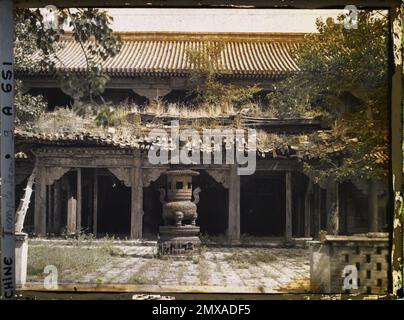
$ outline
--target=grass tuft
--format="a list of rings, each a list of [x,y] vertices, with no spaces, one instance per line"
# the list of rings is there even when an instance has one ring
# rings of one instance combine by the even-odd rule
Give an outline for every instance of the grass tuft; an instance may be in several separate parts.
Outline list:
[[[28,254],[28,258],[27,275],[33,277],[38,277],[43,275],[44,268],[48,265],[53,265],[57,268],[59,276],[66,272],[70,273],[81,274],[93,272],[95,271],[107,263],[110,257],[110,247],[105,245],[89,248],[91,247],[83,247],[78,245],[74,246],[58,247],[53,247],[50,245],[38,245],[29,247]]]
[[[255,252],[248,253],[244,253],[236,252],[225,256],[225,260],[229,262],[235,267],[240,269],[247,268],[248,268],[253,265],[257,266],[260,263],[268,263],[276,261],[278,259],[273,255],[269,254],[263,251],[253,251]]]

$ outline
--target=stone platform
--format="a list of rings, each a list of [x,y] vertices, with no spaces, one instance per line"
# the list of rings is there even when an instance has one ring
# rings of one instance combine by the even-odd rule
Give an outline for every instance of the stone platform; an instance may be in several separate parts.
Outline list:
[[[277,242],[274,247],[248,248],[221,246],[210,247],[200,246],[197,256],[189,256],[184,259],[167,256],[162,259],[157,257],[157,242],[154,246],[146,245],[125,245],[121,243],[113,244],[114,255],[110,256],[107,263],[95,271],[90,272],[85,270],[79,273],[68,270],[58,270],[60,284],[71,284],[80,290],[81,286],[91,286],[92,290],[110,291],[112,286],[122,290],[141,291],[145,288],[155,288],[156,291],[201,292],[274,293],[305,293],[310,289],[309,278],[309,262],[310,250],[303,248],[281,248]],[[43,275],[28,275],[28,285],[43,285]],[[35,246],[30,247],[32,257],[37,258],[36,248],[41,245],[38,240]],[[64,251],[68,246],[61,240],[60,250]],[[46,259],[47,263],[54,263],[53,257],[48,255]],[[51,247],[59,247],[55,241]]]

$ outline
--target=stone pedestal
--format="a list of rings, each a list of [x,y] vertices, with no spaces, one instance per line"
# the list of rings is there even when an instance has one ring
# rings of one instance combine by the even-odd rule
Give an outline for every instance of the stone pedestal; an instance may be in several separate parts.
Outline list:
[[[181,255],[193,252],[195,248],[199,246],[201,242],[198,236],[200,231],[200,227],[189,225],[182,226],[161,226],[159,230],[160,231],[159,246],[159,253],[163,255]]]
[[[16,283],[17,287],[24,286],[26,282],[27,270],[28,248],[28,235],[25,233],[15,233],[15,269]]]

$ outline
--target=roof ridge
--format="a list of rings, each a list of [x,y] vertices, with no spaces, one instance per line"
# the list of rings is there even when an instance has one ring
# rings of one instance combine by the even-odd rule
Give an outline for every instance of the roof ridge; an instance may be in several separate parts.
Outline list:
[[[192,40],[203,41],[209,40],[224,41],[228,40],[237,41],[254,41],[277,42],[299,42],[303,40],[304,36],[309,33],[295,33],[267,32],[174,32],[170,31],[164,32],[143,32],[114,32],[114,34],[120,36],[122,40],[126,41],[137,40],[151,41],[155,40],[188,41]],[[71,32],[66,32],[61,38],[65,40],[73,39]]]

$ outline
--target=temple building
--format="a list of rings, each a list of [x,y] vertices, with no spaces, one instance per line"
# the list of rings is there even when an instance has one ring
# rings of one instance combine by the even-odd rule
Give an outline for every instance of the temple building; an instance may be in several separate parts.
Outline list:
[[[22,199],[30,174],[35,171],[34,191],[25,221],[24,230],[36,236],[89,233],[99,237],[113,235],[122,238],[155,238],[163,221],[160,189],[167,184],[165,173],[176,164],[151,164],[147,155],[151,148],[162,147],[163,141],[149,138],[150,129],[158,127],[172,129],[172,119],[185,126],[214,121],[224,128],[234,128],[257,129],[266,136],[257,136],[256,155],[256,171],[251,175],[237,175],[237,164],[221,164],[213,161],[209,164],[191,164],[181,166],[200,172],[193,179],[193,188],[200,187],[197,224],[202,234],[225,235],[232,240],[239,240],[242,235],[291,239],[296,238],[317,238],[322,229],[335,236],[384,231],[387,225],[388,190],[382,183],[362,181],[315,183],[304,172],[303,161],[315,161],[320,146],[327,146],[327,152],[342,158],[344,150],[331,140],[329,125],[318,118],[293,118],[279,119],[242,112],[213,118],[160,115],[140,111],[131,115],[139,128],[136,134],[117,135],[115,131],[101,132],[59,130],[53,133],[16,130],[16,174],[17,200]],[[186,103],[189,88],[188,79],[191,66],[185,57],[187,49],[200,49],[207,43],[222,42],[220,79],[224,82],[245,86],[259,84],[263,96],[268,93],[273,83],[298,70],[291,53],[303,38],[303,34],[276,33],[151,33],[121,33],[123,43],[120,53],[101,65],[110,78],[103,96],[105,101],[114,105],[133,104],[140,106],[158,100],[167,103]],[[16,76],[23,81],[24,91],[34,95],[41,94],[48,100],[49,112],[60,106],[73,105],[80,97],[66,91],[52,72],[43,71],[31,72],[19,70]],[[86,62],[78,43],[66,37],[58,54],[57,71],[79,74],[86,72]],[[203,142],[198,148],[199,152],[213,154],[212,146]]]

